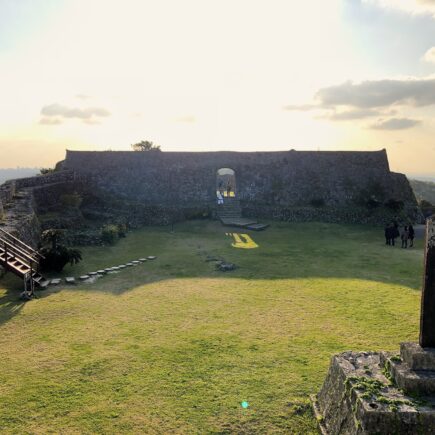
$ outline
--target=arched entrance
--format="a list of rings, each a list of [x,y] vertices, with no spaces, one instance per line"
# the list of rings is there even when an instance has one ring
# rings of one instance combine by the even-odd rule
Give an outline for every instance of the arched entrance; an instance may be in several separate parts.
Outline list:
[[[236,197],[236,182],[235,171],[229,168],[221,168],[217,171],[216,184],[216,189],[217,197]]]

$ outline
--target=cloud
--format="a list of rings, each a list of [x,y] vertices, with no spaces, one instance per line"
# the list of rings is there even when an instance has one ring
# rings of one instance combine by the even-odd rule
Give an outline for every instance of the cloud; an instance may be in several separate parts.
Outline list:
[[[57,125],[62,124],[62,120],[56,117],[42,117],[39,122],[40,124],[47,125]]]
[[[429,14],[435,17],[435,0],[361,0],[366,4],[373,5],[384,8],[389,9],[394,9],[399,10],[413,14]]]
[[[422,59],[423,60],[427,62],[434,63],[435,63],[435,46],[427,50]]]
[[[323,88],[317,92],[316,97],[321,107],[325,107],[348,106],[361,109],[379,108],[386,107],[396,104],[407,105],[418,107],[433,105],[435,104],[435,78],[425,78],[392,79],[365,81],[356,85],[350,81],[339,85]]]
[[[387,120],[380,120],[376,123],[371,125],[369,128],[377,130],[399,130],[408,129],[420,124],[421,124],[421,121],[413,119],[405,118],[392,118]]]
[[[353,120],[362,119],[375,116],[379,116],[381,114],[379,111],[368,109],[361,109],[357,110],[348,110],[340,112],[334,112],[325,118],[332,120],[337,121]]]
[[[81,100],[87,100],[91,98],[91,96],[84,94],[77,94],[76,97],[77,98]]]
[[[40,122],[47,124],[55,124],[61,122],[48,122],[49,119],[53,120],[54,119],[61,121],[61,119],[79,119],[88,124],[98,124],[98,118],[110,116],[110,112],[104,108],[98,107],[79,108],[73,107],[68,107],[55,103],[50,105],[45,106],[40,110],[43,117]]]

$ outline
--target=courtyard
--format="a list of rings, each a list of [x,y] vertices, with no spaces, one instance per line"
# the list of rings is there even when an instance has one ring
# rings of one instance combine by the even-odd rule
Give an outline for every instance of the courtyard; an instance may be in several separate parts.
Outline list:
[[[92,284],[60,285],[38,293],[39,298],[26,303],[17,300],[23,282],[9,274],[0,280],[0,431],[6,433],[317,433],[317,425],[309,404],[309,395],[318,392],[325,377],[331,355],[346,350],[397,350],[400,341],[417,341],[423,252],[421,239],[412,250],[385,246],[382,228],[357,225],[339,225],[316,223],[275,223],[265,232],[249,232],[249,238],[214,221],[200,220],[176,224],[174,234],[166,227],[148,227],[130,233],[115,246],[82,248],[84,262],[72,267],[66,266],[62,276],[76,276],[153,254],[157,259],[102,277]],[[238,267],[229,273],[216,270],[216,259],[233,263]]]

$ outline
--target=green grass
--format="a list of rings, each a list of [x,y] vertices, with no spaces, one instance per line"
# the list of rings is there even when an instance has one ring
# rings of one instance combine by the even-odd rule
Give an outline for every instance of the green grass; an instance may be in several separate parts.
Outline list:
[[[318,391],[324,379],[332,354],[346,350],[397,350],[400,341],[417,340],[422,266],[422,248],[420,240],[415,248],[406,250],[384,246],[383,230],[360,226],[274,223],[266,232],[251,234],[259,248],[250,250],[234,249],[224,227],[215,222],[194,221],[176,225],[174,235],[165,228],[147,228],[130,234],[113,247],[83,249],[85,262],[73,268],[66,268],[64,275],[76,275],[150,255],[157,255],[158,259],[101,279],[92,285],[63,286],[43,292],[40,298],[24,304],[16,300],[22,283],[8,275],[0,281],[0,433],[264,433],[317,433],[316,423],[309,406],[308,395]],[[221,257],[238,265],[236,272],[218,273],[213,263],[205,261],[208,255]],[[241,407],[241,401],[249,402],[248,410]]]

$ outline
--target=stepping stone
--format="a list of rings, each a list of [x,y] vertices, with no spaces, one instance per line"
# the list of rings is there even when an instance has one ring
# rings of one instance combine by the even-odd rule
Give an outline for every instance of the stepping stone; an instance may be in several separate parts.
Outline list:
[[[269,226],[270,225],[266,224],[256,223],[258,224],[247,225],[246,228],[250,230],[257,231],[262,231],[269,227]]]
[[[133,263],[126,263],[126,266],[131,267],[129,266],[133,266]]]
[[[123,269],[127,267],[126,265],[119,265],[118,267],[119,269]]]
[[[89,275],[83,275],[79,277],[80,279],[80,280],[84,281],[89,279],[90,278]]]
[[[50,283],[50,281],[49,280],[45,280],[41,282],[40,281],[39,285],[41,289],[46,289]]]
[[[112,271],[116,271],[119,270],[119,267],[115,267],[117,266],[113,267],[112,266]]]
[[[131,262],[135,265],[140,264],[140,261],[136,260]]]
[[[107,272],[111,272],[112,270],[112,268],[106,268],[105,271]]]
[[[73,277],[66,277],[65,280],[67,284],[75,284],[75,278]]]
[[[140,258],[139,261],[141,262],[145,262],[148,260],[145,258]]]
[[[98,270],[97,273],[101,275],[102,275],[106,274],[106,270]]]
[[[158,257],[154,256],[149,256],[148,255],[147,260],[154,260]]]
[[[96,276],[99,274],[96,272],[91,272],[90,271],[89,276]]]
[[[50,282],[51,285],[58,285],[60,284],[62,280],[59,278],[55,278],[57,279],[52,279]]]

